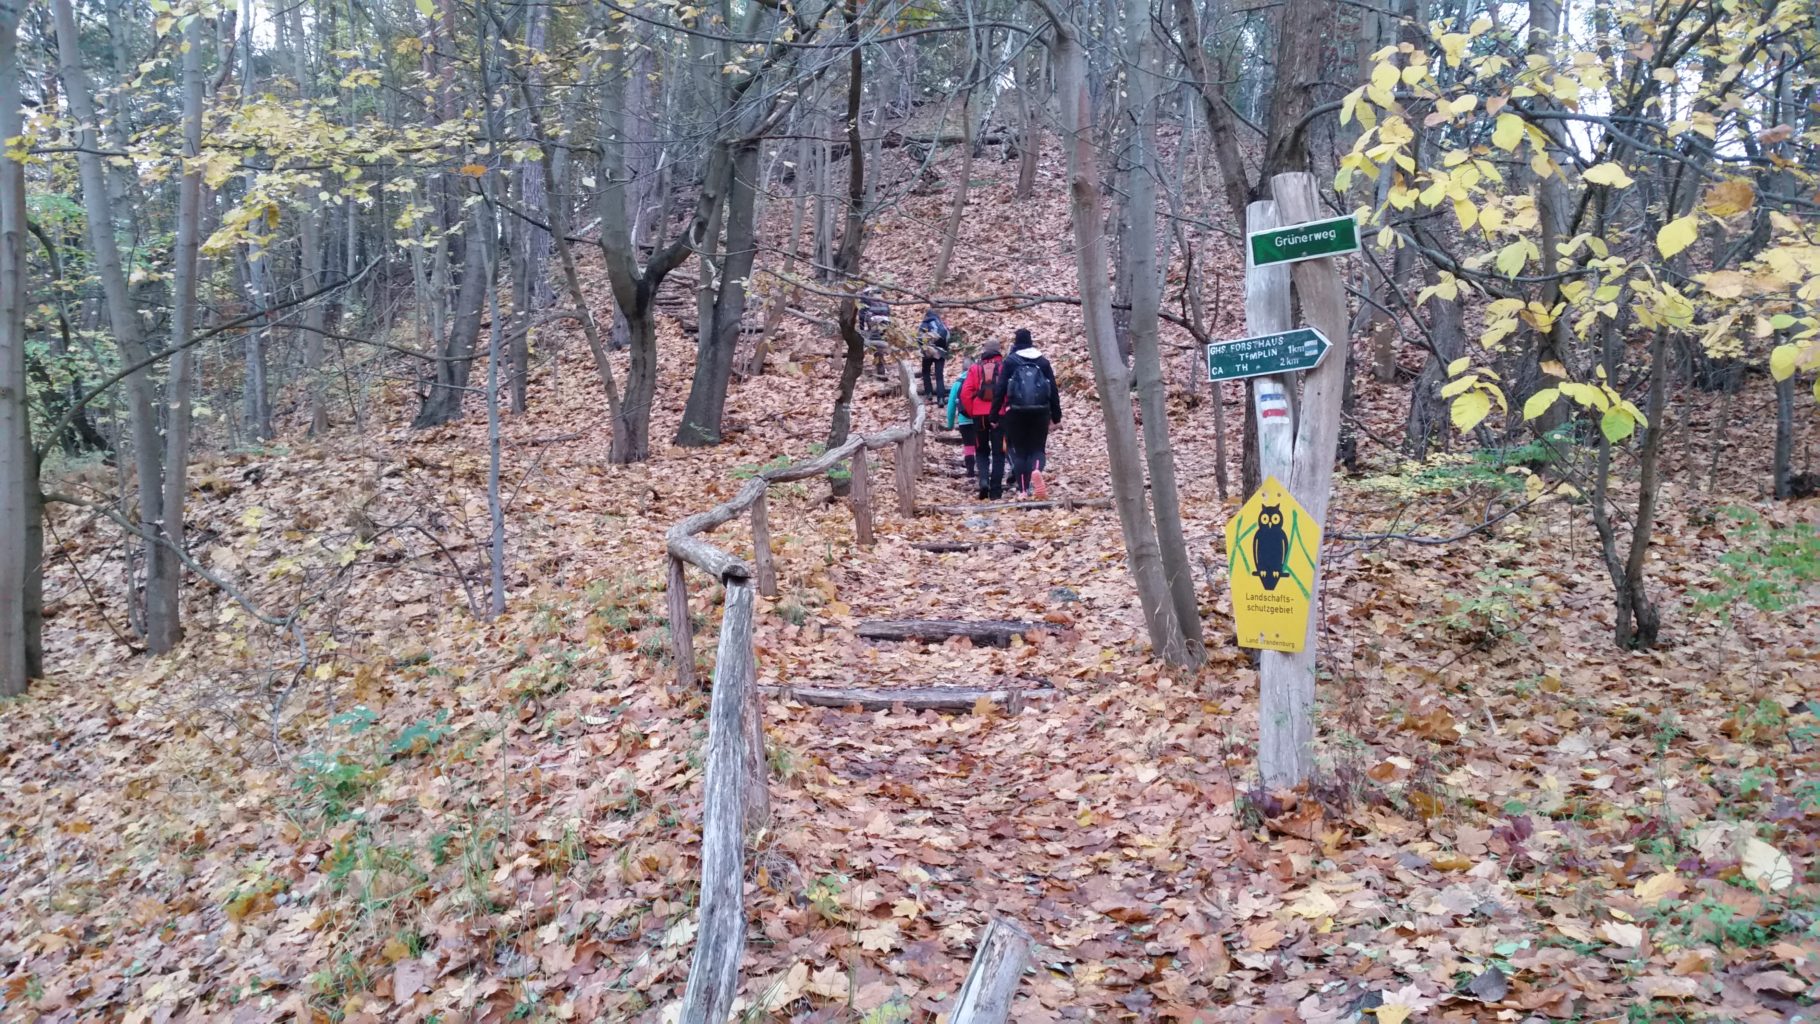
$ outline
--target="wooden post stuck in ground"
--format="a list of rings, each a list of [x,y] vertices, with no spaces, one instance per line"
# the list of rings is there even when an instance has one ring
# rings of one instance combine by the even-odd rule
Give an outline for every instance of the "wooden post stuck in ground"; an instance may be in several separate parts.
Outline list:
[[[761,492],[753,503],[751,510],[757,592],[766,597],[776,597],[778,592],[774,558],[770,541],[766,494]]]
[[[1009,1018],[1016,991],[1027,962],[1032,942],[1030,935],[1008,919],[996,917],[990,920],[982,932],[978,948],[967,975],[955,998],[949,1018],[950,1024],[1004,1024]]]
[[[752,638],[753,591],[749,581],[742,578],[727,580],[724,616],[709,713],[709,734],[705,773],[700,904],[697,940],[680,1015],[683,1024],[725,1024],[739,987],[739,969],[745,943],[743,847],[753,798],[749,706],[754,700]]]
[[[1307,325],[1321,331],[1337,348],[1304,377],[1300,403],[1296,402],[1293,376],[1256,378],[1254,389],[1261,477],[1276,477],[1318,524],[1324,527],[1341,417],[1341,398],[1348,370],[1349,328],[1340,274],[1332,256],[1262,267],[1252,266],[1247,251],[1246,330],[1254,336],[1294,329],[1291,284]],[[1319,559],[1309,588],[1317,605],[1308,622],[1302,650],[1292,653],[1264,650],[1260,655],[1259,737],[1258,762],[1263,783],[1270,789],[1292,788],[1306,783],[1312,770],[1319,587]],[[1273,201],[1253,202],[1247,210],[1248,232],[1316,220],[1323,216],[1312,176],[1297,171],[1272,178]]]
[[[850,460],[850,486],[849,499],[855,520],[857,541],[861,546],[870,547],[875,543],[869,462],[866,448],[862,445],[855,451]]]
[[[894,462],[894,474],[899,510],[904,517],[911,517],[915,516],[914,463],[913,451],[917,439],[913,436],[900,441],[895,445]]]
[[[673,654],[677,667],[679,685],[688,686],[696,683],[693,646],[693,628],[690,616],[685,561],[672,555],[668,560],[667,602]]]

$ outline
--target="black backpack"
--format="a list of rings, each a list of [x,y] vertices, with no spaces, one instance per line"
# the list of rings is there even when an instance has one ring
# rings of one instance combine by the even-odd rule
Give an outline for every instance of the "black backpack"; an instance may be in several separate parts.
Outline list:
[[[1040,364],[1032,360],[1019,359],[1012,368],[1005,386],[1009,408],[1018,411],[1049,411],[1051,407],[1051,385]]]

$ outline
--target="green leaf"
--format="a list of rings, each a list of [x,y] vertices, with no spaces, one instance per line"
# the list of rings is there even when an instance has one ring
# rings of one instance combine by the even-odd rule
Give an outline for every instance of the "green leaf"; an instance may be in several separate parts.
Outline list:
[[[436,12],[432,0],[415,0],[415,5],[419,13],[427,18],[434,18]]]
[[[1452,422],[1461,433],[1469,432],[1479,425],[1489,413],[1492,405],[1491,398],[1481,391],[1472,390],[1455,398],[1450,409]]]
[[[1550,387],[1540,390],[1533,395],[1524,403],[1523,416],[1526,421],[1535,419],[1543,414],[1554,405],[1560,395],[1559,389]]]
[[[1794,326],[1796,322],[1796,318],[1788,313],[1774,315],[1770,321],[1772,329],[1777,330],[1786,330]]]
[[[1499,272],[1508,277],[1513,277],[1521,272],[1527,260],[1529,243],[1525,240],[1520,239],[1502,248],[1496,259],[1496,266]]]
[[[1601,419],[1601,431],[1607,440],[1614,444],[1619,444],[1634,433],[1636,424],[1630,415],[1620,408],[1615,407],[1607,410]]]
[[[1451,377],[1457,376],[1467,368],[1470,362],[1470,357],[1462,356],[1449,363],[1446,370],[1448,376]]]
[[[1604,162],[1587,169],[1583,176],[1585,181],[1594,184],[1616,188],[1624,188],[1634,183],[1634,179],[1629,176],[1620,165],[1612,162]]]
[[[1784,344],[1776,347],[1770,354],[1769,365],[1774,380],[1778,382],[1786,380],[1795,373],[1800,352],[1799,346],[1792,344]]]
[[[1660,229],[1657,236],[1657,246],[1663,257],[1670,258],[1687,248],[1696,239],[1698,231],[1696,217],[1690,214],[1670,222]]]

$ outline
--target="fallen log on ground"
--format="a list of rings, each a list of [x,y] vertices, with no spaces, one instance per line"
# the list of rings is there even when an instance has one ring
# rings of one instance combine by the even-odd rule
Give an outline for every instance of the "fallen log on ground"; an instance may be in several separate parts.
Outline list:
[[[901,706],[907,710],[964,713],[975,710],[982,699],[994,705],[1014,710],[1028,700],[1041,700],[1055,696],[1058,691],[1045,683],[1031,688],[929,687],[885,688],[848,687],[781,686],[760,687],[763,693],[810,706],[841,708],[857,706],[868,711],[887,710]]]
[[[1112,500],[1108,498],[1058,498],[1044,501],[1019,501],[955,505],[928,505],[919,507],[919,513],[956,514],[988,513],[1007,510],[1032,510],[1090,508],[1100,509],[1112,507]]]
[[[1030,550],[1032,545],[1026,541],[1011,539],[961,542],[955,541],[931,542],[918,542],[911,545],[915,549],[936,553],[956,553],[997,546],[1005,546],[1018,551]]]
[[[1011,639],[1035,632],[1056,632],[1060,627],[1049,623],[1006,620],[870,620],[859,623],[855,635],[866,640],[940,642],[957,637],[969,639],[977,646],[1009,647]]]

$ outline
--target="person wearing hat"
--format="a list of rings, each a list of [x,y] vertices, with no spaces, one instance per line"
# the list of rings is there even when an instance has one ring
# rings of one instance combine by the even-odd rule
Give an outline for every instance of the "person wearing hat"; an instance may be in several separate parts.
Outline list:
[[[1041,472],[1050,425],[1061,422],[1061,403],[1052,365],[1036,346],[1029,330],[1020,328],[1016,333],[1012,352],[1003,362],[990,414],[1010,452],[1011,485],[1018,493],[1042,499],[1047,497],[1047,488]]]
[[[999,342],[988,340],[983,345],[978,359],[967,372],[961,390],[961,409],[974,423],[978,493],[979,500],[997,499],[1002,497],[1006,452],[1003,428],[991,415],[999,390],[1003,360]]]

